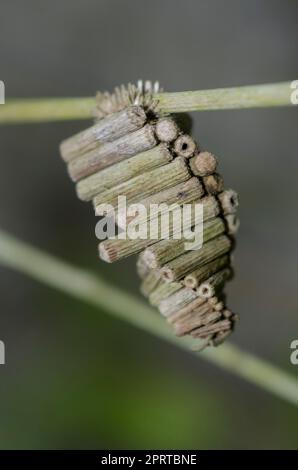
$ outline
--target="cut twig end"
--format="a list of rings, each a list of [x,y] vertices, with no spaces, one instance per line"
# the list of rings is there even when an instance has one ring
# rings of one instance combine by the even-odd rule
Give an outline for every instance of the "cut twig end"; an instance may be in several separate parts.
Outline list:
[[[236,191],[232,189],[227,189],[218,195],[221,205],[224,214],[232,214],[236,212],[239,205],[239,200],[238,195]]]
[[[178,127],[174,120],[168,117],[165,117],[158,120],[155,127],[155,132],[157,137],[161,142],[165,142],[169,143],[173,141],[177,138],[179,132],[179,128]]]
[[[114,247],[106,246],[105,242],[104,241],[100,243],[98,248],[99,250],[99,257],[104,261],[108,263],[112,263],[116,261],[117,259],[117,252],[115,248]]]
[[[186,158],[190,158],[197,150],[197,145],[193,138],[190,135],[184,134],[180,136],[179,136],[175,142],[173,148],[176,154],[182,157]]]
[[[215,156],[209,152],[205,151],[201,152],[190,159],[190,166],[194,174],[201,177],[210,175],[216,171],[217,167],[217,160]]]

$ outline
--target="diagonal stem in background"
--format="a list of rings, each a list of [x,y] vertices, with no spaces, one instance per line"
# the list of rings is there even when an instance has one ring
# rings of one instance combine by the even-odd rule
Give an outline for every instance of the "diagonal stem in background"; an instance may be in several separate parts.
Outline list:
[[[254,108],[266,107],[287,106],[291,105],[291,95],[293,91],[290,81],[272,84],[256,85],[208,90],[191,91],[172,93],[160,93],[156,95],[159,111],[168,113],[212,110]],[[6,103],[0,106],[0,124],[11,123],[42,122],[71,120],[92,118],[95,101],[94,97],[83,97],[81,98],[60,98],[18,99],[8,99]]]
[[[102,308],[108,313],[131,324],[136,327],[152,334],[190,352],[195,341],[190,338],[176,338],[164,320],[156,312],[129,294],[124,292],[105,282],[96,276],[82,269],[74,267],[19,240],[0,230],[0,264],[12,268],[78,299]],[[267,362],[230,344],[226,344],[216,349],[208,349],[196,356],[203,358],[222,368],[227,370],[277,396],[293,404],[298,405],[298,380],[286,372]]]

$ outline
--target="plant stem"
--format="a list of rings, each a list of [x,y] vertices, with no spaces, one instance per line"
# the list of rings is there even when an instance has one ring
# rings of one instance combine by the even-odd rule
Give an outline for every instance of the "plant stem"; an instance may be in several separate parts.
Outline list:
[[[163,93],[158,95],[159,103],[159,107],[162,111],[171,113],[184,112],[213,110],[228,109],[271,107],[279,106],[291,105],[291,82],[282,82],[282,83],[258,85],[236,87],[232,88],[228,88],[171,93]]]
[[[285,106],[291,105],[291,82],[282,82],[282,83],[258,85],[236,87],[208,90],[190,91],[173,93],[162,93],[155,95],[159,102],[158,107],[159,111],[172,113],[227,109],[254,108],[266,107]],[[94,97],[82,97],[80,98],[60,98],[20,99],[9,99],[5,104],[0,106],[0,124],[9,123],[25,123],[57,121],[84,119],[89,119],[93,117]]]
[[[176,338],[165,321],[153,310],[134,297],[106,283],[96,276],[82,269],[74,267],[19,240],[0,230],[0,264],[12,268],[78,299],[102,308],[108,313],[122,320],[126,321],[132,325],[167,341],[189,352],[198,342],[188,337]],[[285,372],[265,361],[249,353],[244,352],[234,346],[228,344],[216,349],[207,349],[198,356],[206,359],[220,367],[229,371],[241,377],[271,393],[293,404],[298,405],[298,380]]]
[[[87,98],[85,97],[79,97],[73,98],[42,98],[34,99],[30,98],[26,99],[8,99],[4,105],[0,105],[0,124],[34,123],[57,121],[78,120],[89,119],[93,117],[94,97]]]

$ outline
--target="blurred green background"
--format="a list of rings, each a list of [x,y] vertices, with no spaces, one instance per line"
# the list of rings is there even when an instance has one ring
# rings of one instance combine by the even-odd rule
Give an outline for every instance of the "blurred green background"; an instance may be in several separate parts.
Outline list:
[[[6,344],[7,365],[0,368],[0,449],[85,448],[216,448],[297,448],[297,409],[237,378],[113,319],[98,311],[14,273],[0,268],[0,337]],[[298,3],[287,0],[220,1],[136,0],[64,0],[47,2],[11,0],[0,4],[0,79],[6,83],[6,96],[91,96],[98,90],[110,90],[116,85],[141,78],[158,79],[167,92],[282,81],[297,78]],[[241,206],[241,228],[235,259],[237,276],[228,288],[229,305],[242,316],[232,342],[296,374],[298,369],[289,363],[290,342],[298,337],[297,284],[297,109],[277,109],[226,111],[194,114],[194,132],[202,147],[218,155],[226,183],[239,191]],[[58,152],[59,141],[89,125],[88,121],[1,127],[0,211],[2,228],[69,261],[85,267],[139,296],[134,259],[108,266],[97,259],[94,217],[91,206],[78,201]]]

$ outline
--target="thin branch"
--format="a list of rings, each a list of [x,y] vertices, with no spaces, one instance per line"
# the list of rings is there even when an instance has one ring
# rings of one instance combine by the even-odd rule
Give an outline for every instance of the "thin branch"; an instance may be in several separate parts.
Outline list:
[[[161,93],[156,95],[157,100],[159,101],[158,110],[169,113],[229,109],[252,108],[284,106],[291,105],[292,82],[282,82],[282,83],[236,87],[208,90],[190,91],[174,93]],[[9,99],[5,104],[0,106],[0,124],[11,123],[26,123],[73,120],[93,118],[94,98],[86,97],[80,98],[51,98],[29,99]]]
[[[248,108],[255,108],[284,106],[291,105],[291,94],[293,90],[291,87],[291,82],[284,82],[282,83],[257,85],[209,90],[195,91],[172,93],[163,93],[158,96],[159,102],[159,108],[163,111],[171,113],[184,112],[214,110]]]
[[[72,296],[103,309],[108,313],[125,321],[136,327],[152,334],[190,352],[194,344],[192,339],[175,337],[164,320],[153,310],[132,296],[106,283],[94,275],[81,269],[74,267],[23,242],[0,230],[0,263],[30,276],[35,279]],[[298,406],[298,380],[292,376],[267,362],[249,353],[244,352],[230,344],[221,346],[217,349],[209,349],[197,356],[208,360],[220,367],[229,371],[241,377],[271,393]]]
[[[0,124],[33,123],[57,121],[80,120],[93,118],[94,98],[79,97],[73,98],[69,98],[64,98],[12,99],[8,99],[4,105],[0,105]]]

